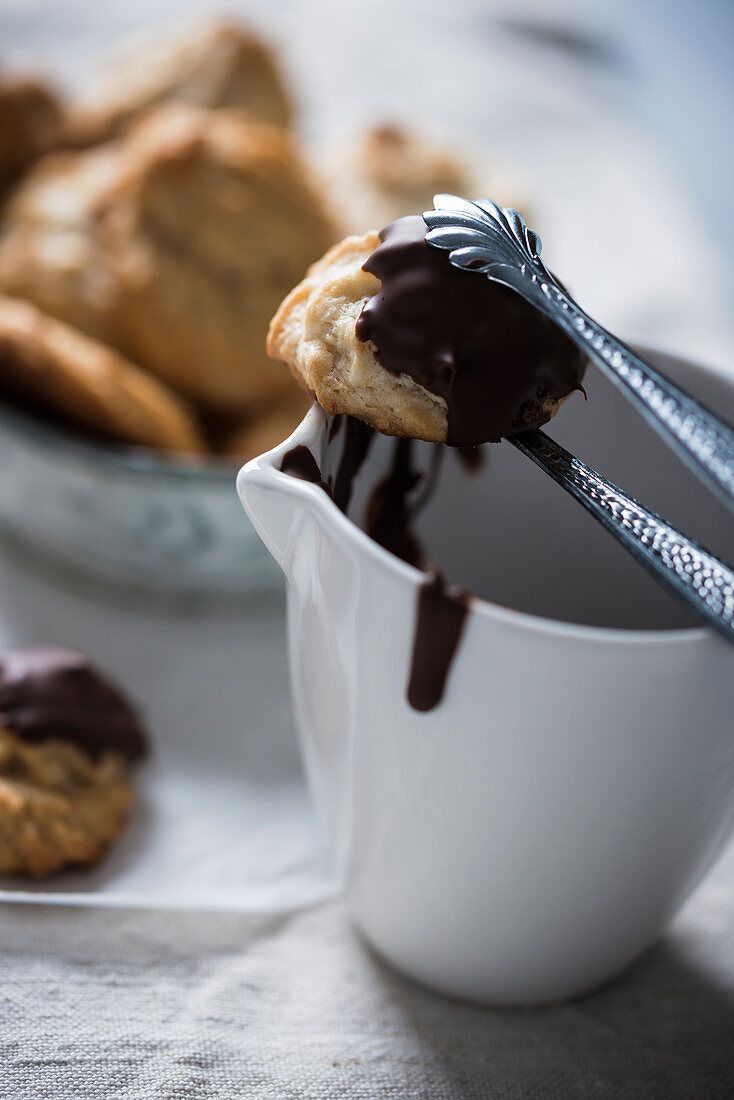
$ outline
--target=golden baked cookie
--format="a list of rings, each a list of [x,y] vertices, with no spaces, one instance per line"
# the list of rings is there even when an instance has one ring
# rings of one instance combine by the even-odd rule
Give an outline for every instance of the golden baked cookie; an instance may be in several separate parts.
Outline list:
[[[54,93],[40,80],[0,74],[0,197],[6,189],[32,162],[58,144],[60,138],[62,122],[62,108]]]
[[[201,452],[205,447],[192,414],[184,401],[158,380],[142,371],[110,348],[43,313],[30,303],[0,295],[0,391],[61,416],[67,421],[117,441],[174,451]]]
[[[461,157],[455,152],[400,125],[383,125],[367,131],[354,144],[330,154],[325,183],[344,234],[360,233],[372,228],[381,228],[401,217],[431,209],[434,193],[452,193],[468,196],[489,195],[502,205],[525,206],[518,187],[512,180]]]
[[[75,745],[60,740],[31,745],[0,725],[0,873],[44,876],[70,865],[97,863],[122,830],[133,800],[133,790],[126,777],[123,756],[108,752],[96,762]]]
[[[0,290],[32,301],[46,312],[107,344],[116,345],[112,313],[115,302],[115,286],[104,251],[101,231],[104,206],[119,184],[123,169],[121,150],[116,144],[110,144],[88,154],[61,152],[49,154],[31,170],[14,192],[6,207],[0,233]]]
[[[240,458],[244,461],[264,453],[287,439],[307,413],[313,402],[311,394],[293,383],[285,394],[274,404],[261,409],[228,435],[221,448],[221,452]]]
[[[234,112],[210,112],[177,103],[155,108],[121,140],[85,153],[59,155],[30,175],[10,205],[0,249],[0,289],[30,299],[43,308],[110,343],[179,392],[212,409],[244,411],[273,399],[284,387],[283,377],[268,360],[264,349],[268,322],[282,297],[336,235],[290,139],[280,129],[246,122]]]
[[[356,324],[366,300],[380,289],[379,279],[361,269],[364,263],[381,242],[378,234],[373,232],[360,237],[348,237],[328,251],[324,257],[310,268],[307,276],[286,298],[272,320],[268,338],[269,355],[286,363],[297,379],[312,392],[327,414],[346,413],[366,421],[384,434],[419,438],[433,442],[445,442],[447,425],[447,406],[445,400],[431,393],[406,375],[393,375],[381,368],[372,346],[357,337]]]
[[[234,23],[219,21],[208,25],[189,28],[176,34],[167,31],[153,38],[130,45],[125,55],[109,63],[101,80],[89,89],[83,100],[71,105],[65,135],[67,143],[79,147],[93,145],[116,137],[147,108],[168,100],[179,100],[210,109],[231,108],[244,110],[256,119],[280,126],[288,126],[292,116],[291,103],[272,52],[264,42],[249,30]]]

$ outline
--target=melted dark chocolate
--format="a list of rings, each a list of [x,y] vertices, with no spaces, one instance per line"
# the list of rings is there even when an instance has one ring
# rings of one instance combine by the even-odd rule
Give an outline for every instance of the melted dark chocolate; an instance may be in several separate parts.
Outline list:
[[[423,476],[413,468],[411,458],[413,439],[397,439],[394,445],[393,462],[388,475],[377,484],[370,497],[366,513],[366,531],[378,544],[408,563],[418,567],[422,564],[423,555],[422,548],[417,538],[410,528],[413,514],[408,498]]]
[[[398,438],[394,442],[393,461],[387,476],[376,485],[369,499],[365,517],[365,531],[379,544],[409,564],[421,568],[425,558],[423,546],[413,527],[415,519],[430,502],[435,492],[445,450],[444,444],[432,446],[429,468],[424,472],[413,467],[413,439]],[[420,486],[420,491],[411,497],[415,489]]]
[[[405,374],[431,392],[446,400],[448,412],[447,444],[459,447],[472,447],[548,421],[550,415],[542,408],[545,398],[561,399],[580,387],[586,359],[562,332],[516,293],[477,274],[454,268],[445,251],[426,244],[427,228],[420,215],[398,219],[380,233],[382,243],[365,262],[364,269],[381,279],[381,289],[364,304],[355,329],[360,340],[372,342],[381,365],[392,374]]]
[[[361,421],[351,417],[345,417],[346,428],[343,447],[333,484],[333,500],[342,512],[346,514],[351,498],[354,481],[366,458],[375,434],[373,429]]]
[[[331,489],[322,478],[322,474],[314,457],[307,447],[303,445],[298,445],[285,453],[282,459],[280,468],[282,472],[286,473],[296,478],[310,482],[319,486],[331,496]]]
[[[439,569],[431,566],[420,586],[409,684],[407,693],[409,704],[419,711],[429,711],[439,704],[443,696],[449,671],[460,641],[471,598],[469,593],[457,586],[447,586]],[[421,472],[413,466],[414,440],[398,439],[394,441],[393,459],[389,472],[375,487],[367,504],[365,530],[376,542],[407,563],[420,567],[423,559],[423,549],[412,527],[416,515],[429,501],[434,491],[444,450],[442,445],[434,446],[428,473]],[[346,418],[345,440],[334,484],[338,486],[344,512],[350,498],[354,479],[368,452],[374,433],[358,421]],[[307,447],[299,445],[285,453],[280,470],[319,486],[336,499],[331,480],[325,481],[314,457]],[[419,495],[413,495],[423,479],[424,483]]]
[[[329,418],[329,423],[327,435],[328,441],[332,442],[341,429],[343,423],[344,417],[343,415],[334,415]]]
[[[454,452],[457,456],[462,464],[465,470],[471,473],[476,473],[483,468],[487,459],[486,449],[479,446],[475,447],[466,447],[456,448]]]
[[[416,515],[430,502],[436,487],[444,446],[436,445],[433,449],[430,468],[427,473],[413,468],[412,457],[413,440],[400,438],[394,441],[393,461],[388,473],[374,488],[368,500],[365,517],[365,531],[380,545],[411,565],[421,567],[424,557],[420,540],[411,528]],[[283,457],[280,468],[285,473],[317,485],[325,491],[346,515],[351,498],[354,480],[366,458],[375,432],[360,421],[345,416],[346,427],[345,440],[335,477],[324,477],[313,455],[305,445],[299,445],[289,450]],[[332,440],[341,428],[334,429],[335,420],[330,424],[328,438]],[[423,480],[424,484],[418,496],[411,500],[410,496]]]
[[[347,416],[333,418],[329,426],[328,438],[331,442],[338,433],[344,420],[345,426],[343,447],[335,476],[324,478],[316,460],[306,446],[299,445],[286,452],[281,462],[281,471],[318,485],[328,493],[342,512],[346,514],[351,498],[354,481],[366,457],[374,436],[374,430],[362,422]]]
[[[439,704],[444,694],[449,671],[460,642],[471,599],[470,593],[460,587],[447,585],[439,569],[431,566],[419,589],[416,621],[410,675],[407,692],[408,701],[413,708],[423,712],[431,710]]]
[[[52,646],[6,651],[0,655],[0,723],[23,740],[34,743],[55,740],[70,741],[96,760],[109,750],[131,759],[143,756],[147,750],[147,739],[135,710],[115,686],[100,675],[86,656],[71,649]]]

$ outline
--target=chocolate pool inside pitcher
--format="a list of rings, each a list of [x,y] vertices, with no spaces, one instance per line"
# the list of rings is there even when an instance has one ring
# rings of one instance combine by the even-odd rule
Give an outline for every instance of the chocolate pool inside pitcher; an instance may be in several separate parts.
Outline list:
[[[614,540],[566,494],[509,444],[488,444],[474,451],[381,436],[356,421],[332,417],[315,462],[324,480],[333,486],[334,500],[359,527],[400,558],[421,568],[436,564],[450,582],[501,606],[566,622],[603,627],[643,630],[695,627],[696,621],[658,586]],[[571,451],[724,559],[734,557],[734,519],[679,462],[610,383],[591,371],[585,380],[589,401],[568,402],[549,433]],[[731,395],[716,377],[700,375],[696,395],[726,416],[734,416]],[[664,360],[664,370],[675,374],[675,360]]]

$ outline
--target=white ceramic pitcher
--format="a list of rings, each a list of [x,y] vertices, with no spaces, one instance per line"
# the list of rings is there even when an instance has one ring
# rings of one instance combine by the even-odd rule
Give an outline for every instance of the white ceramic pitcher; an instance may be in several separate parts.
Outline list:
[[[288,579],[288,617],[292,689],[308,774],[353,918],[369,942],[402,972],[445,993],[487,1002],[516,1004],[544,1002],[583,993],[621,971],[653,942],[720,853],[734,824],[734,652],[708,631],[688,624],[675,605],[576,504],[509,446],[491,447],[486,469],[472,477],[448,454],[439,491],[422,524],[430,558],[444,566],[449,577],[498,600],[475,599],[441,704],[426,714],[413,710],[405,699],[421,573],[389,554],[339,511],[322,488],[279,471],[284,453],[301,443],[324,465],[342,445],[339,434],[329,443],[326,417],[315,407],[288,441],[242,468],[237,487],[246,511]],[[592,367],[587,406],[579,397],[569,401],[548,431],[570,449],[728,559],[734,559],[734,524]],[[656,355],[664,370],[734,419],[733,384],[706,369]],[[354,515],[380,462],[381,439],[360,476]]]

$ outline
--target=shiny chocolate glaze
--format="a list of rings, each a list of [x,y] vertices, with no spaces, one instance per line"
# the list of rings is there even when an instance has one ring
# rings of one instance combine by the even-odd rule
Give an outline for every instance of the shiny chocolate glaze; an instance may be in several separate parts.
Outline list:
[[[304,445],[298,445],[285,453],[282,459],[280,467],[281,471],[301,480],[307,481],[322,487],[331,497],[331,490],[328,484],[323,480],[320,468],[310,450]]]
[[[459,644],[470,605],[470,594],[461,588],[446,585],[440,570],[431,566],[420,586],[407,697],[410,705],[421,712],[433,709],[442,699],[450,668]],[[431,498],[435,488],[445,447],[434,445],[429,469],[423,473],[413,462],[414,440],[397,438],[393,444],[392,462],[387,473],[372,490],[366,506],[365,531],[380,545],[409,564],[420,567],[423,560],[423,549],[414,528],[414,520]],[[346,512],[351,497],[353,482],[367,455],[374,433],[359,421],[345,417],[329,425],[330,440],[343,430],[344,442],[335,475],[325,478],[311,451],[302,444],[292,448],[283,457],[280,468],[283,472],[318,485]],[[468,461],[463,457],[467,470],[475,469],[479,452],[472,452]]]
[[[413,439],[397,439],[394,444],[393,461],[389,472],[375,487],[368,501],[365,525],[366,531],[378,544],[408,563],[420,567],[423,559],[423,551],[419,541],[412,529],[413,512],[409,497],[423,476],[413,468],[412,459]]]
[[[560,330],[514,292],[475,273],[452,267],[446,252],[425,243],[427,228],[421,216],[409,216],[392,223],[380,233],[381,244],[362,266],[381,280],[381,289],[366,302],[356,323],[358,339],[371,342],[381,365],[392,374],[405,374],[429,391],[445,399],[448,411],[447,444],[458,447],[473,447],[548,421],[550,413],[542,407],[547,398],[558,400],[581,388],[586,359]]]
[[[457,586],[447,585],[440,570],[434,566],[429,569],[419,589],[411,666],[407,694],[408,701],[414,709],[425,712],[435,708],[443,697],[450,669],[459,645],[470,606],[471,596],[467,591]]]
[[[374,430],[363,422],[347,416],[345,417],[344,440],[340,459],[333,482],[333,499],[338,508],[346,514],[351,500],[354,481],[366,458],[375,435]]]
[[[73,743],[95,760],[108,752],[116,752],[130,759],[143,756],[147,751],[147,739],[135,710],[116,687],[98,672],[87,657],[72,649],[54,646],[40,646],[26,649],[8,650],[0,654],[0,724],[25,741],[33,743],[57,740]]]
[[[483,468],[487,460],[487,453],[485,448],[479,447],[474,447],[470,448],[465,447],[461,448],[456,448],[454,452],[463,466],[465,470],[471,473],[477,473]]]
[[[352,493],[354,481],[365,460],[374,436],[374,430],[362,422],[347,416],[332,418],[328,430],[328,438],[331,442],[343,428],[344,441],[340,458],[334,475],[325,477],[312,453],[303,445],[298,445],[285,453],[280,468],[283,472],[318,485],[331,497],[342,512],[347,513]]]

